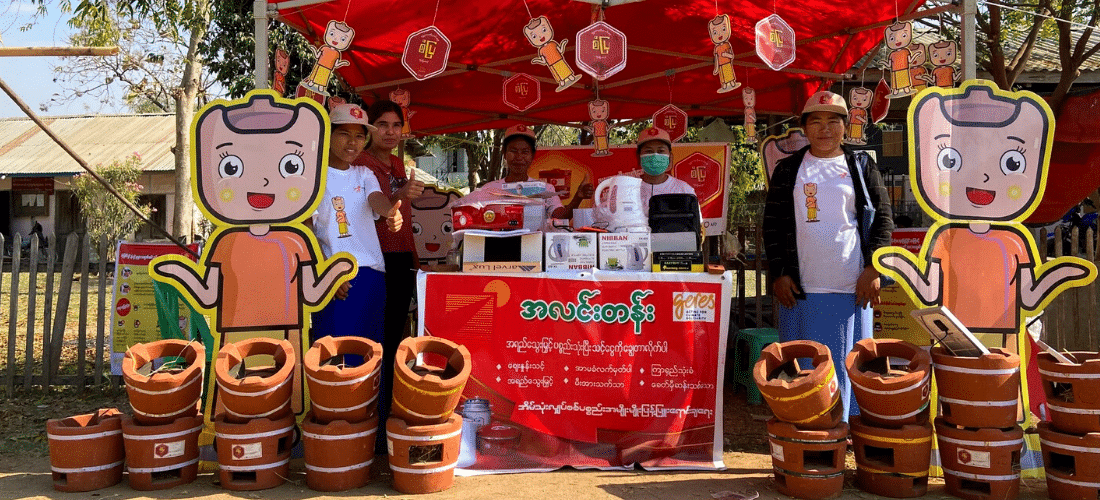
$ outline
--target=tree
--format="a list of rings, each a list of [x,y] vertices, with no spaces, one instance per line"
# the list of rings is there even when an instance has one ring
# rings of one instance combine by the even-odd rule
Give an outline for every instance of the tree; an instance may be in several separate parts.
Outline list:
[[[142,224],[143,220],[109,192],[106,188],[90,175],[80,174],[72,178],[70,185],[74,195],[79,201],[88,234],[94,242],[105,236],[113,240],[133,234]],[[153,210],[150,205],[138,206],[137,201],[143,187],[138,182],[142,173],[140,156],[136,153],[105,166],[98,166],[95,172],[127,200],[139,208],[147,219]]]

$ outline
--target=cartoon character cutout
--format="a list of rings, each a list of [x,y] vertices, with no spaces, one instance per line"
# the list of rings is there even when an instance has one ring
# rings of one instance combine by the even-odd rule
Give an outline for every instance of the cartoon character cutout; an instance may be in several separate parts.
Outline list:
[[[275,71],[273,79],[272,89],[281,96],[286,95],[286,76],[288,72],[290,62],[289,53],[285,50],[280,48],[275,51]]]
[[[927,45],[918,42],[914,42],[907,48],[910,50],[912,61],[910,67],[910,80],[916,93],[927,88],[928,83],[931,78],[927,69],[925,66],[928,60],[927,53]]]
[[[874,94],[872,90],[862,87],[852,88],[850,92],[849,100],[851,108],[848,116],[848,133],[845,141],[848,144],[859,145],[866,145],[865,128],[870,119],[870,109]]]
[[[411,101],[411,93],[407,90],[398,88],[390,92],[389,99],[400,106],[403,114],[402,119],[401,139],[410,139],[415,137],[411,130],[411,118],[416,112],[409,109]]]
[[[816,183],[812,183],[806,182],[803,187],[803,191],[806,196],[805,204],[807,209],[807,222],[820,222],[817,218],[818,201],[816,195],[818,191],[818,187]]]
[[[580,76],[575,74],[562,55],[565,50],[568,39],[563,39],[560,43],[553,40],[554,32],[548,19],[543,15],[530,20],[523,30],[525,36],[532,45],[538,49],[538,55],[531,60],[532,64],[537,64],[547,66],[558,84],[555,91],[560,93],[580,80]]]
[[[809,142],[801,128],[790,128],[782,134],[777,136],[769,136],[765,138],[760,147],[760,151],[764,166],[766,176],[769,180],[777,165],[784,158],[790,156],[809,144]]]
[[[1031,92],[1003,92],[992,82],[972,79],[958,89],[927,89],[909,108],[911,187],[923,209],[935,219],[918,257],[900,247],[881,248],[873,257],[877,270],[896,279],[917,304],[946,306],[970,330],[977,333],[1017,334],[1024,331],[1023,315],[1034,315],[1064,289],[1090,283],[1097,275],[1094,263],[1075,257],[1062,257],[1042,262],[1031,234],[1021,223],[1038,207],[1045,188],[1054,130],[1054,116],[1044,100]]]
[[[608,139],[609,127],[608,119],[609,115],[609,105],[606,100],[598,99],[589,102],[588,107],[589,115],[592,121],[584,129],[592,133],[594,138],[593,143],[595,151],[590,155],[594,157],[607,156],[612,154],[609,148],[609,143]]]
[[[338,237],[341,238],[352,236],[348,230],[348,219],[347,217],[345,199],[341,196],[334,196],[331,201],[335,214],[335,219],[338,225]]]
[[[757,141],[755,124],[757,119],[755,108],[756,101],[755,90],[752,88],[745,88],[741,91],[745,110],[744,113],[744,126],[746,137],[746,142],[754,145]]]
[[[930,45],[929,50],[933,67],[930,79],[928,80],[931,85],[944,88],[953,87],[960,78],[962,74],[953,66],[957,59],[957,47],[955,41],[949,41],[941,40]]]
[[[714,57],[714,68],[711,74],[718,75],[720,82],[720,87],[716,92],[725,93],[737,89],[741,84],[737,82],[732,63],[735,58],[730,40],[732,32],[729,15],[721,14],[712,19],[708,25],[710,39],[715,46],[713,51]]]
[[[328,116],[317,102],[307,99],[288,100],[269,90],[257,90],[236,101],[217,100],[201,109],[192,124],[191,172],[194,197],[204,215],[216,225],[199,264],[177,254],[158,257],[150,263],[150,274],[178,289],[197,309],[216,315],[215,328],[219,344],[259,335],[271,335],[289,340],[295,349],[298,364],[292,403],[297,413],[305,407],[301,387],[301,357],[308,338],[306,315],[322,308],[334,294],[339,284],[353,277],[357,269],[353,256],[342,252],[324,261],[315,236],[301,223],[318,208],[325,178],[329,133]],[[208,391],[213,391],[214,378],[209,376]],[[204,413],[213,416],[213,404]]]
[[[912,26],[909,21],[893,23],[885,29],[885,45],[892,50],[889,56],[891,93],[886,97],[891,99],[909,96],[915,93],[910,76],[910,68],[913,62],[912,52],[908,48],[912,40]]]
[[[421,265],[441,264],[445,262],[447,256],[453,245],[453,226],[452,215],[449,207],[451,203],[460,198],[462,194],[457,190],[435,186],[426,186],[424,193],[418,198],[411,201],[412,227],[417,255]]]
[[[310,75],[301,85],[316,93],[327,96],[327,88],[332,71],[351,64],[342,58],[342,52],[349,48],[355,35],[355,30],[345,23],[340,21],[331,20],[327,23],[323,46],[312,49],[317,58]]]

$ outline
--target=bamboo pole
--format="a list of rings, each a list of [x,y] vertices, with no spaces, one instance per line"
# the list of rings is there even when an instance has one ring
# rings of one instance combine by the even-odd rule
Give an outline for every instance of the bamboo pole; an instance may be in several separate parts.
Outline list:
[[[53,359],[51,352],[51,345],[49,341],[49,334],[52,330],[51,328],[53,319],[54,273],[56,261],[56,252],[47,249],[47,259],[46,290],[44,300],[43,315],[44,319],[43,323],[44,341],[42,349],[43,371],[47,381],[49,380],[49,373],[52,371],[47,368],[52,367]],[[49,388],[48,383],[45,388]]]
[[[71,295],[74,270],[80,237],[75,233],[70,233],[66,241],[57,308],[52,334],[48,336],[50,340],[50,353],[52,357],[50,365],[51,370],[46,376],[46,381],[50,380],[58,374],[64,336]]]
[[[98,257],[98,269],[99,273],[98,292],[96,348],[95,365],[95,384],[98,388],[102,383],[104,344],[106,320],[105,314],[107,286],[106,285],[106,264],[108,253],[108,240],[105,235],[100,238],[97,248],[99,252]]]
[[[9,320],[6,385],[6,391],[8,398],[14,394],[15,375],[15,364],[16,360],[15,346],[17,334],[17,323],[16,318],[18,311],[19,277],[21,260],[22,236],[17,232],[13,238],[12,245],[11,278],[9,300]]]
[[[48,56],[108,56],[118,54],[119,50],[118,46],[94,47],[75,47],[0,47],[0,57],[25,57]]]

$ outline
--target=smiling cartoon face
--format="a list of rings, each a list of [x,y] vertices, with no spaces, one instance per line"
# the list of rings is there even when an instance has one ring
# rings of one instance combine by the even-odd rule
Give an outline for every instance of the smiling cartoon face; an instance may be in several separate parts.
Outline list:
[[[545,16],[541,16],[531,20],[523,29],[525,35],[531,44],[536,47],[541,47],[553,40],[554,32],[548,20]]]
[[[869,108],[873,98],[873,92],[869,89],[861,87],[851,89],[850,94],[850,99],[852,108],[858,108],[867,109]]]
[[[389,100],[395,103],[402,107],[408,107],[411,101],[411,96],[410,92],[404,89],[395,89],[389,93]]]
[[[253,95],[247,103],[217,103],[205,109],[196,120],[193,153],[193,173],[199,202],[208,212],[209,216],[225,223],[237,225],[287,223],[305,218],[317,198],[321,184],[323,154],[327,144],[325,120],[320,109],[303,101],[276,100],[273,94]]]
[[[282,49],[277,49],[276,51],[275,62],[276,72],[284,75],[288,72],[290,61],[288,52]]]
[[[927,61],[927,55],[926,46],[921,43],[914,43],[909,45],[908,49],[912,58],[911,63],[911,67],[923,66]]]
[[[755,93],[754,89],[750,88],[745,88],[742,92],[743,103],[746,108],[754,107],[756,102]]]
[[[452,245],[453,239],[452,234],[453,228],[452,215],[448,204],[461,196],[455,191],[438,191],[435,186],[425,190],[422,196],[412,201],[412,225],[418,258],[425,260],[444,260]]]
[[[712,19],[708,25],[709,35],[712,42],[716,45],[726,42],[730,38],[731,34],[730,20],[728,15],[722,14]]]
[[[329,21],[326,27],[325,40],[326,44],[340,51],[346,50],[350,45],[355,35],[355,30],[345,23],[336,21]]]
[[[603,100],[595,100],[589,102],[588,106],[589,114],[592,120],[606,120],[609,115],[609,106],[607,101]]]
[[[1045,183],[1053,121],[1048,109],[1035,94],[996,92],[990,81],[964,87],[966,92],[932,93],[913,104],[911,114],[915,136],[912,145],[914,184],[927,207],[938,218],[961,220],[1016,221],[1024,219],[1039,203]]]
[[[946,66],[954,64],[957,58],[957,51],[955,42],[951,41],[940,41],[931,45],[931,60],[933,65],[938,66]]]
[[[908,21],[903,23],[896,23],[887,27],[885,31],[885,40],[888,47],[895,50],[904,48],[910,44],[912,36],[911,33],[911,25]]]

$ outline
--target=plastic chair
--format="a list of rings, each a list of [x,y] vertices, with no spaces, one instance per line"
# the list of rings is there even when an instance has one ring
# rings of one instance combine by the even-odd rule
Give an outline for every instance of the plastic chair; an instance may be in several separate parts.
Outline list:
[[[747,403],[754,405],[762,404],[762,397],[752,375],[752,369],[759,360],[762,349],[772,343],[779,341],[777,330],[773,328],[749,328],[739,330],[736,334],[734,340],[733,379],[735,391],[737,385],[743,385],[747,393]]]

